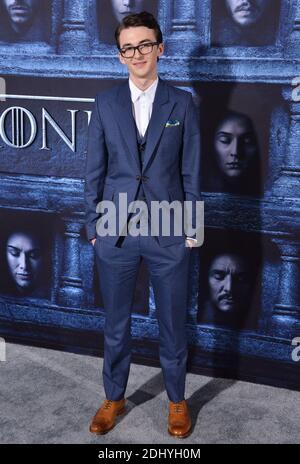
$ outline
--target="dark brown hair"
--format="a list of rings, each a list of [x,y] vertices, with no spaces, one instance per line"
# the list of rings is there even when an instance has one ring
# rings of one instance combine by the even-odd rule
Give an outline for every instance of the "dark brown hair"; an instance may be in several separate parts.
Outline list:
[[[148,12],[144,11],[139,13],[127,15],[121,22],[118,26],[115,32],[115,38],[118,48],[120,48],[120,44],[119,39],[121,31],[128,28],[133,27],[138,27],[143,26],[154,30],[157,42],[161,43],[163,42],[163,38],[161,29],[157,21],[153,15]]]

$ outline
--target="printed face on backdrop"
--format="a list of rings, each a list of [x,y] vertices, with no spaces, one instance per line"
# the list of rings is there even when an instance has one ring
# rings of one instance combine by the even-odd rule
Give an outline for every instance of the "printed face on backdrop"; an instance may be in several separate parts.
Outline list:
[[[7,11],[9,18],[11,22],[11,26],[16,30],[29,26],[32,22],[34,18],[38,5],[38,0],[2,0],[6,11]]]
[[[217,128],[214,139],[214,152],[215,150],[217,164],[223,175],[231,180],[238,179],[247,172],[250,165],[253,161],[257,154],[258,148],[256,139],[250,119],[246,116],[236,114],[238,115],[230,115],[222,120]]]
[[[164,48],[163,44],[153,46],[152,52],[143,55],[137,50],[132,58],[125,58],[119,53],[119,58],[121,63],[127,66],[130,76],[137,78],[149,78],[156,72],[157,64],[157,58],[163,54]],[[138,27],[130,27],[121,31],[119,40],[121,50],[127,48],[141,44],[145,44],[157,41],[155,31],[143,26]]]
[[[38,239],[24,232],[13,232],[8,238],[6,245],[6,258],[10,275],[17,288],[21,291],[33,288],[37,281],[40,274],[42,265],[41,248]]]
[[[208,278],[210,299],[212,304],[216,309],[225,313],[230,312],[235,312],[243,309],[250,299],[251,281],[250,270],[245,259],[237,255],[231,254],[223,254],[214,258],[209,268]]]
[[[270,5],[270,0],[225,0],[228,11],[234,22],[238,24],[240,27],[244,27],[251,26],[259,22],[264,15]]]
[[[143,11],[143,9],[146,9],[146,4],[145,0],[111,0],[112,5],[113,13],[115,17],[118,22],[121,22],[124,17],[130,14],[137,13]]]

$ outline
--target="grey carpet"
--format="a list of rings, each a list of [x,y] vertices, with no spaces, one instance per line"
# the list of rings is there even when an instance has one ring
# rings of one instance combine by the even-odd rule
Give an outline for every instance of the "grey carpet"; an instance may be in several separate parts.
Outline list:
[[[192,434],[185,440],[176,439],[168,435],[167,430],[168,403],[160,369],[132,364],[127,391],[127,413],[121,417],[114,429],[104,436],[94,436],[88,432],[89,421],[104,398],[101,375],[102,359],[98,358],[33,347],[29,347],[13,344],[7,344],[6,362],[0,362],[0,390],[1,396],[0,443],[89,443],[108,444],[113,443],[126,444],[223,443],[299,443],[300,432],[299,413],[299,392],[245,382],[211,378],[203,376],[188,374],[186,384],[186,396],[192,413],[193,427]]]

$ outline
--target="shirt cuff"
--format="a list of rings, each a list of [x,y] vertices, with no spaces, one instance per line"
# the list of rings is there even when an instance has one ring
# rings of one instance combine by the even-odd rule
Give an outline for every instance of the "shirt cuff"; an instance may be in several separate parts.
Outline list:
[[[186,237],[186,239],[193,240],[191,241],[197,242],[197,239],[190,237]]]

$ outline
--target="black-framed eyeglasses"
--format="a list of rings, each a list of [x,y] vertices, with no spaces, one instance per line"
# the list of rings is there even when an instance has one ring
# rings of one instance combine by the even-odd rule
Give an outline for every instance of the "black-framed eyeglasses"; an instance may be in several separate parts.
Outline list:
[[[153,50],[154,45],[159,45],[159,42],[148,42],[138,45],[139,46],[126,47],[122,49],[119,49],[119,50],[121,54],[124,58],[133,58],[135,54],[135,51],[138,50],[140,54],[145,55],[150,54]]]

